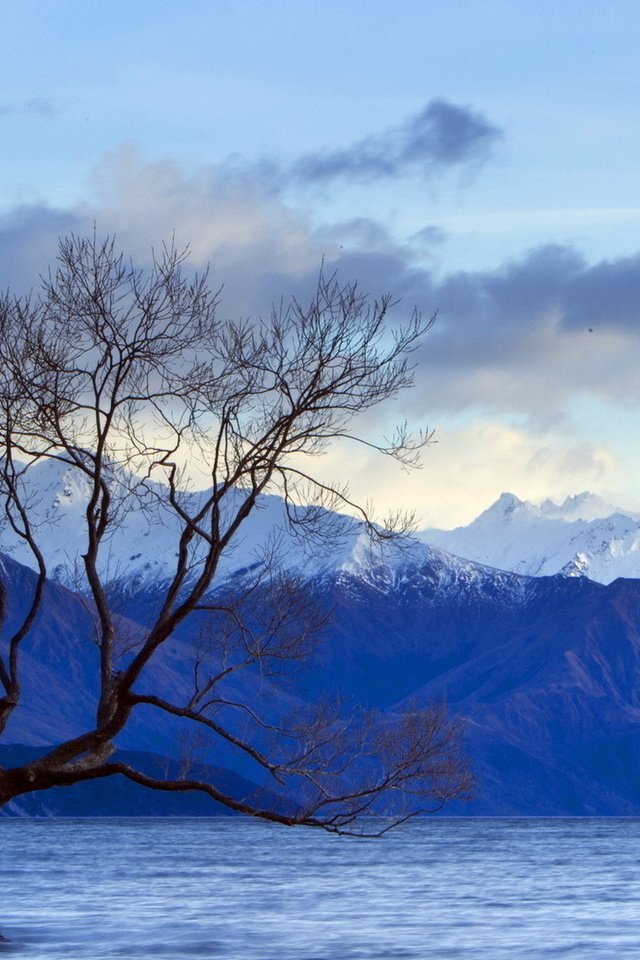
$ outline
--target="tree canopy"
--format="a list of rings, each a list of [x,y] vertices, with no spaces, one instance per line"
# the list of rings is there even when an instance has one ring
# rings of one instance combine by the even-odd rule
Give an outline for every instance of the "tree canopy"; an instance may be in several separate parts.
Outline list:
[[[87,600],[95,625],[99,695],[94,724],[81,735],[52,746],[38,760],[0,772],[0,804],[29,791],[117,775],[158,790],[204,792],[232,809],[273,820],[348,831],[362,814],[384,810],[384,799],[401,795],[404,812],[435,808],[467,791],[470,781],[459,752],[460,728],[442,707],[409,710],[401,716],[382,718],[323,702],[289,716],[268,714],[247,687],[244,699],[231,701],[225,690],[230,677],[257,671],[278,681],[290,665],[306,658],[317,634],[318,618],[301,583],[273,556],[241,590],[226,595],[219,590],[220,561],[264,494],[274,492],[284,499],[289,524],[310,542],[327,535],[326,520],[340,506],[356,513],[373,538],[401,536],[407,519],[397,516],[380,526],[350,499],[347,487],[318,479],[313,459],[335,441],[362,442],[409,467],[415,464],[428,434],[414,436],[402,425],[390,439],[374,440],[358,432],[358,416],[388,401],[412,384],[411,355],[430,325],[415,311],[403,326],[389,323],[390,297],[372,301],[355,286],[322,274],[308,304],[295,299],[261,319],[226,320],[207,276],[190,271],[186,252],[165,246],[144,272],[118,252],[114,241],[72,236],[61,241],[57,267],[42,279],[40,291],[25,298],[5,294],[0,305],[0,490],[7,525],[32,553],[37,578],[19,625],[0,643],[0,735],[22,702],[22,651],[41,607],[48,570],[28,489],[29,473],[44,460],[56,460],[81,476],[89,492],[83,523],[86,536],[77,589]],[[225,793],[216,783],[188,775],[161,780],[114,757],[117,737],[142,705],[194,728],[205,738],[210,759],[221,741],[250,758],[291,802],[281,809],[265,809]],[[152,618],[131,638],[113,607],[104,556],[110,536],[131,509],[171,518],[176,530],[175,563]],[[180,627],[198,616],[198,639],[192,646],[190,694],[177,699],[147,688],[149,666]],[[195,469],[206,478],[206,492],[194,498],[187,477]]]

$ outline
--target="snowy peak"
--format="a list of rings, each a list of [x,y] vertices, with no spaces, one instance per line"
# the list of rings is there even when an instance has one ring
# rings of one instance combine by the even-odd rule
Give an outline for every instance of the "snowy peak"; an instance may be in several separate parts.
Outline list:
[[[640,515],[618,510],[599,497],[586,492],[570,497],[558,504],[549,499],[539,505],[520,500],[511,493],[503,493],[497,501],[467,526],[450,531],[431,529],[421,532],[420,539],[473,561],[516,573],[534,576],[561,574],[568,576],[586,576],[606,584],[620,577],[640,578]]]
[[[511,493],[505,492],[488,508],[472,522],[478,526],[492,525],[497,522],[509,522],[515,517],[521,517],[534,510],[531,504],[527,501],[523,501]]]
[[[590,521],[598,519],[606,519],[614,513],[625,513],[611,503],[596,495],[586,492],[573,496],[569,496],[559,505],[547,498],[537,509],[541,516],[560,519],[570,522],[576,520]],[[631,518],[640,519],[640,515],[629,513],[625,514]]]
[[[263,496],[233,539],[219,567],[219,578],[233,576],[276,561],[304,577],[335,576],[362,580],[387,593],[396,589],[426,566],[441,569],[442,588],[452,589],[483,580],[482,566],[525,576],[556,575],[585,576],[606,584],[619,577],[640,578],[640,515],[617,510],[600,498],[586,492],[557,503],[549,499],[538,505],[507,492],[467,526],[451,530],[424,530],[416,541],[395,542],[373,541],[355,518],[326,511],[325,537],[319,542],[311,542],[303,526],[298,536],[290,524],[288,512],[280,496]],[[90,494],[89,480],[78,470],[56,461],[43,461],[26,472],[25,489],[38,530],[38,541],[47,562],[50,577],[73,589],[82,590],[83,556],[87,548],[84,515]],[[178,515],[159,506],[162,499],[151,496],[146,510],[127,492],[136,485],[133,477],[122,480],[120,517],[103,545],[100,566],[104,578],[135,592],[174,576],[180,527]],[[21,563],[34,568],[34,557],[6,524],[0,526],[0,549]],[[185,494],[187,507],[194,510],[207,494],[207,490]],[[246,493],[240,489],[229,492],[231,510]]]
[[[515,522],[543,518],[560,520],[571,522],[578,520],[589,521],[606,518],[616,513],[621,513],[635,519],[640,519],[640,515],[626,513],[598,496],[587,492],[567,497],[559,504],[548,498],[538,505],[528,500],[522,500],[513,494],[506,491],[488,508],[473,521],[470,526],[490,525],[496,522],[505,521]]]
[[[306,511],[288,508],[279,496],[263,495],[233,538],[220,563],[217,579],[244,574],[257,568],[283,563],[289,571],[310,578],[328,575],[358,578],[387,591],[393,588],[403,568],[425,564],[430,549],[416,541],[397,542],[372,539],[361,522],[352,517],[320,510],[320,537],[313,538],[303,522],[298,533],[290,521],[292,512],[302,520]],[[120,502],[118,519],[102,545],[99,568],[104,580],[129,593],[150,589],[174,576],[181,523],[177,513],[162,506],[162,497],[151,497],[143,510],[132,490],[136,485],[135,478],[123,476],[114,488]],[[51,578],[81,593],[85,588],[82,557],[88,547],[84,516],[91,492],[89,480],[79,470],[51,459],[35,464],[25,473],[24,491],[37,532],[37,539]],[[6,523],[0,526],[0,550],[24,565],[35,568],[34,556]],[[193,515],[208,495],[208,490],[184,494],[186,507]],[[233,514],[247,493],[238,489],[229,491],[227,509]],[[194,571],[198,570],[198,553],[192,557]],[[162,485],[153,484],[158,494]]]

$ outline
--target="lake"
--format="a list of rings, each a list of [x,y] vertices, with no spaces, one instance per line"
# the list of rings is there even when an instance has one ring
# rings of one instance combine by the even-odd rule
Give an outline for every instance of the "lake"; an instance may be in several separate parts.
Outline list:
[[[361,840],[231,818],[200,820],[0,820],[0,931],[9,942],[0,946],[0,957],[36,960],[101,960],[105,958],[184,960],[380,960],[384,958],[439,960],[537,960],[543,958],[623,960],[640,956],[640,819],[417,819],[377,840]]]

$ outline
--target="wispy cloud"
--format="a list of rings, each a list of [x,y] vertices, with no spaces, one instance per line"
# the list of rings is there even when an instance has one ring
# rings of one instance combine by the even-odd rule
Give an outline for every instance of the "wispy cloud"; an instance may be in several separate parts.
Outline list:
[[[294,162],[287,173],[290,178],[303,181],[321,183],[338,179],[365,182],[411,174],[428,177],[452,167],[467,165],[485,159],[490,149],[501,136],[500,130],[479,113],[443,100],[433,100],[419,113],[401,125],[363,139],[341,149],[307,153]]]
[[[0,116],[5,115],[15,116],[17,115],[50,116],[57,113],[57,109],[53,101],[45,97],[33,97],[19,103],[0,103]]]
[[[480,113],[468,107],[457,105],[441,99],[429,101],[421,111],[398,126],[368,136],[344,147],[307,152],[288,162],[269,155],[254,163],[237,156],[229,158],[219,169],[231,180],[245,180],[275,193],[292,186],[325,186],[335,182],[370,183],[409,176],[430,180],[452,169],[469,170],[476,168],[488,159],[492,149],[503,136],[503,132]]]

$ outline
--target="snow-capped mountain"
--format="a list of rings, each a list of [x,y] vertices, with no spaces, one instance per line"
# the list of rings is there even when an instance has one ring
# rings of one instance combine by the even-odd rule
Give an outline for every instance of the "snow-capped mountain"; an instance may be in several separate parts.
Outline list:
[[[528,576],[554,575],[583,576],[607,584],[620,577],[640,578],[640,515],[618,509],[588,492],[568,498],[558,505],[549,499],[538,505],[505,493],[468,526],[450,530],[428,529],[420,532],[417,540],[398,543],[372,542],[362,525],[349,516],[324,512],[324,535],[318,541],[292,531],[282,498],[264,495],[239,531],[222,560],[219,578],[252,569],[276,554],[290,571],[309,577],[335,573],[355,576],[376,584],[379,589],[394,589],[425,561],[435,562],[441,550],[448,556],[439,564],[444,582],[464,582],[465,561]],[[26,486],[32,518],[37,521],[37,537],[52,579],[74,589],[82,589],[82,555],[87,549],[83,518],[89,495],[88,481],[78,471],[56,461],[42,461],[26,473]],[[102,548],[101,565],[105,579],[126,581],[131,589],[148,588],[173,576],[180,527],[177,515],[150,499],[146,510],[140,510],[136,498],[125,498],[119,516]],[[33,569],[35,561],[25,543],[17,539],[6,522],[0,525],[0,550]],[[187,494],[191,507],[207,494],[203,491]],[[239,489],[232,496],[239,499],[245,494]]]
[[[225,569],[242,575],[274,538],[280,537],[286,564],[304,574],[310,607],[326,625],[316,650],[281,686],[257,672],[233,675],[230,701],[261,702],[272,721],[298,704],[333,697],[396,715],[417,705],[443,702],[465,722],[467,748],[478,780],[478,794],[468,812],[533,815],[584,814],[637,815],[640,777],[640,578],[603,585],[578,576],[533,577],[494,568],[522,561],[547,574],[589,548],[591,564],[604,555],[595,546],[621,540],[620,556],[632,563],[639,518],[617,512],[589,495],[536,507],[506,494],[471,526],[452,533],[457,554],[482,549],[484,566],[423,542],[393,546],[372,543],[353,519],[328,515],[332,535],[318,553],[288,530],[281,499],[267,496],[245,526]],[[48,583],[40,616],[23,647],[24,703],[12,718],[6,742],[33,748],[74,735],[92,722],[97,696],[97,655],[89,606],[58,583]],[[131,593],[117,610],[129,637],[146,628],[148,604],[162,596],[162,581],[173,568],[176,529],[165,516],[125,510],[108,544],[107,568],[145,588]],[[57,580],[68,581],[83,550],[82,519],[88,490],[60,465],[48,463],[32,471],[32,503],[41,521],[39,536]],[[144,677],[149,689],[186,697],[193,679],[188,654],[202,627],[198,616],[186,619]],[[179,756],[179,739],[170,718],[158,723],[142,712],[119,739],[118,748],[171,758]],[[20,621],[33,590],[33,573],[18,564],[20,547],[13,543],[13,557],[0,558],[0,567],[8,596],[6,635]],[[248,758],[237,761],[223,743],[211,759],[237,777],[253,778]],[[65,807],[65,792],[56,811],[94,812],[98,809],[121,811],[91,793],[79,808]],[[241,579],[224,582],[224,591],[243,590]],[[4,529],[4,549],[11,545]]]
[[[620,577],[640,578],[640,514],[623,511],[586,492],[557,504],[549,499],[537,505],[506,492],[469,525],[452,530],[424,529],[416,540],[397,543],[373,542],[361,524],[349,516],[324,512],[320,539],[309,538],[303,529],[298,536],[290,526],[282,499],[275,495],[261,497],[258,506],[245,521],[222,560],[218,578],[254,568],[277,555],[288,570],[309,577],[337,573],[359,577],[384,590],[394,589],[427,559],[441,568],[443,581],[464,583],[465,561],[528,576],[554,575],[583,576],[607,584]],[[83,519],[89,495],[88,481],[76,470],[56,461],[42,461],[26,473],[26,489],[39,543],[46,560],[50,578],[74,589],[82,589],[82,554],[87,550]],[[101,567],[106,580],[126,582],[135,591],[169,579],[174,572],[180,527],[177,515],[149,497],[146,510],[140,510],[137,499],[124,497],[119,516],[102,548]],[[25,543],[16,538],[6,522],[0,525],[0,550],[26,566],[35,567],[34,559]],[[207,495],[204,491],[187,494],[190,507]],[[239,489],[231,494],[236,501],[245,495]],[[447,555],[440,564],[436,563],[439,551]],[[474,565],[472,578],[479,575]]]
[[[335,696],[348,708],[353,702],[394,715],[425,703],[444,703],[465,722],[465,745],[478,781],[476,799],[467,807],[451,808],[450,812],[510,815],[638,815],[640,772],[640,580],[626,580],[605,586],[580,577],[530,578],[454,561],[434,549],[425,563],[413,569],[407,565],[392,591],[383,592],[375,582],[346,569],[308,580],[309,603],[332,616],[307,666],[300,664],[282,687],[257,673],[238,673],[234,695],[259,703],[274,722],[281,708]],[[6,742],[35,748],[75,734],[92,722],[97,692],[97,654],[87,605],[58,584],[48,584],[41,614],[23,649],[24,705],[13,715]],[[97,792],[54,791],[22,812],[85,815],[99,813],[194,813],[193,808],[149,806],[141,795],[134,804],[116,795],[117,784],[108,783]],[[188,692],[192,674],[187,654],[200,628],[197,620],[185,622],[171,644],[149,666],[145,687],[180,698]],[[118,740],[119,749],[155,754],[158,762],[180,756],[180,741],[172,721],[142,713]],[[3,560],[3,576],[8,589],[8,626],[19,622],[33,589],[33,573],[8,558]],[[250,758],[237,765],[225,743],[218,743],[210,760],[227,769],[221,773],[253,780]],[[133,597],[128,614],[138,624]]]
[[[312,531],[303,523],[298,533],[281,498],[274,495],[263,495],[236,535],[221,560],[217,580],[264,564],[278,562],[291,571],[309,578],[335,572],[355,575],[391,587],[407,564],[421,564],[430,552],[427,546],[415,540],[392,542],[372,539],[361,523],[349,516],[321,510]],[[78,470],[56,461],[46,460],[34,465],[25,475],[24,494],[29,504],[29,513],[51,579],[75,590],[83,590],[82,556],[86,549],[85,513],[90,494],[89,482]],[[117,491],[122,500],[116,518],[101,548],[100,565],[104,580],[127,582],[130,589],[151,589],[155,583],[166,581],[174,574],[181,526],[177,514],[166,506],[166,497],[145,496],[143,510],[138,497],[125,491],[136,482],[129,476]],[[0,550],[21,564],[36,569],[36,563],[28,546],[14,534],[6,520],[0,527]],[[185,494],[185,504],[192,513],[208,494],[207,490]],[[247,493],[236,489],[227,496],[227,508],[233,512]],[[153,484],[150,488],[161,494],[161,485]]]
[[[589,492],[568,498],[559,505],[547,499],[539,506],[504,492],[496,502],[467,526],[449,530],[427,529],[420,532],[420,540],[472,561],[504,570],[532,576],[563,574],[569,576],[585,576],[607,585],[619,577],[640,578],[640,515],[617,509]]]

